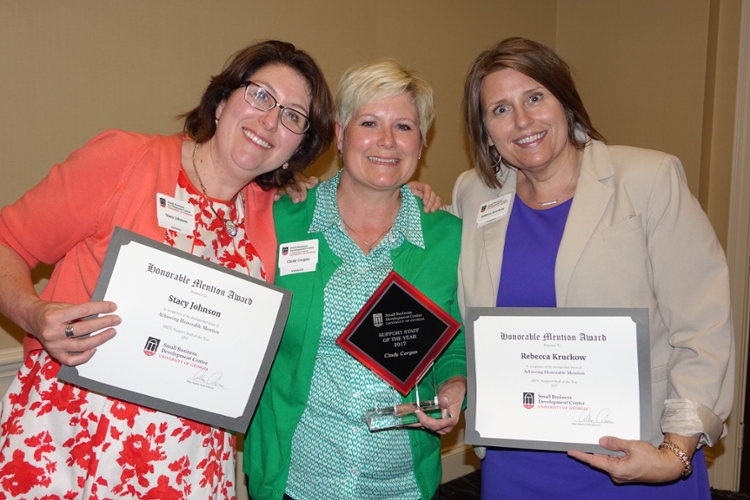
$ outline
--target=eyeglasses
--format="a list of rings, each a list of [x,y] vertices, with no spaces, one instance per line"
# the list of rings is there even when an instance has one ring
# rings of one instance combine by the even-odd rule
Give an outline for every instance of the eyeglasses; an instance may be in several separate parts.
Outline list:
[[[278,106],[281,111],[280,116],[280,120],[283,125],[292,132],[300,135],[305,133],[308,129],[310,125],[310,119],[300,112],[284,106],[278,103],[276,99],[266,90],[255,83],[251,81],[246,81],[240,84],[240,86],[245,86],[244,99],[254,108],[264,112],[267,112]]]

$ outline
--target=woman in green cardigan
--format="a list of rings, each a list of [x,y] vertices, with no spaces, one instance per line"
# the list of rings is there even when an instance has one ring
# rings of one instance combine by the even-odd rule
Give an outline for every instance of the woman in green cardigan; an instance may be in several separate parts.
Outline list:
[[[434,419],[418,411],[419,424],[414,427],[370,433],[363,415],[374,399],[387,395],[401,397],[389,385],[336,344],[336,340],[392,269],[458,320],[456,292],[461,221],[444,211],[424,215],[420,204],[405,184],[415,171],[434,114],[433,91],[427,82],[391,59],[353,66],[346,72],[339,86],[336,110],[337,144],[344,166],[335,177],[310,190],[306,202],[296,205],[286,198],[275,205],[279,247],[303,241],[317,247],[317,263],[305,272],[285,274],[283,268],[275,283],[293,292],[292,308],[279,350],[258,408],[246,437],[244,463],[251,497],[255,500],[340,498],[345,499],[431,499],[436,496],[441,474],[439,435],[448,433],[457,422],[466,391],[464,334],[460,332],[437,359],[432,369],[444,418]],[[414,390],[400,401],[415,402]]]

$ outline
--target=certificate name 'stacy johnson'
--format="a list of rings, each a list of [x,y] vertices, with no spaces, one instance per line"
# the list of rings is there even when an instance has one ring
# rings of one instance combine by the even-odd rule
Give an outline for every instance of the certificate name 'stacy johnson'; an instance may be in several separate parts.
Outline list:
[[[163,328],[174,332],[180,335],[183,340],[189,337],[205,340],[201,335],[196,335],[196,331],[216,335],[220,334],[219,324],[213,321],[222,317],[222,311],[204,305],[198,298],[179,296],[175,292],[168,295],[167,302],[174,306],[165,308],[157,314],[170,322],[162,325]],[[189,288],[184,293],[205,297],[208,293],[250,306],[254,303],[251,297],[242,295],[230,289],[225,289],[206,282],[201,279],[194,279],[183,273],[170,271],[148,262],[146,272],[155,276],[180,283]],[[202,359],[194,347],[187,348],[176,343],[163,342],[157,357],[179,363],[187,364],[192,367],[207,370],[208,361]],[[145,349],[149,355],[156,354],[160,342],[153,342],[154,338],[150,338]]]
[[[226,290],[205,282],[200,279],[195,280],[181,273],[172,272],[158,267],[150,262],[147,267],[147,272],[168,279],[183,283],[195,290],[199,290],[207,292],[249,305],[252,305],[252,298],[243,296],[230,289]],[[220,317],[222,312],[206,308],[200,303],[170,295],[168,301],[178,305],[185,309],[195,310],[201,313]]]

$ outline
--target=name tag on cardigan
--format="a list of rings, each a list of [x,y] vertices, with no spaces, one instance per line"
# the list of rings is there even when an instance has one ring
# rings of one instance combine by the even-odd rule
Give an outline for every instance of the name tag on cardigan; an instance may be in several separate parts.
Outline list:
[[[156,196],[157,218],[159,226],[167,229],[171,229],[183,234],[192,234],[195,229],[195,214],[193,206],[186,202],[178,200],[170,196],[157,192]]]
[[[477,227],[483,226],[506,216],[509,212],[510,204],[512,193],[510,193],[484,203],[480,205],[477,220]]]
[[[279,244],[279,249],[278,266],[280,270],[280,276],[284,276],[290,274],[315,271],[318,260],[318,253],[319,243],[317,239]]]

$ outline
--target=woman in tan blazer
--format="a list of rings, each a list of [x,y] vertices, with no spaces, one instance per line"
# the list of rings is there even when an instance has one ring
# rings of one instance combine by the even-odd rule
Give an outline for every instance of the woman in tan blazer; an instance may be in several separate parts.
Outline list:
[[[489,449],[482,468],[482,498],[710,498],[705,460],[700,446],[715,444],[725,433],[724,422],[732,406],[734,353],[725,257],[705,214],[689,192],[680,160],[665,153],[622,146],[607,146],[590,121],[565,63],[547,46],[528,40],[513,37],[480,54],[470,70],[465,89],[465,115],[475,169],[461,174],[454,188],[452,211],[464,220],[459,278],[459,301],[462,312],[469,306],[556,307],[647,307],[650,324],[654,439],[651,443],[603,437],[599,443],[606,449],[624,452],[622,457],[577,452],[561,453],[498,449]],[[493,200],[509,208],[481,217]]]

